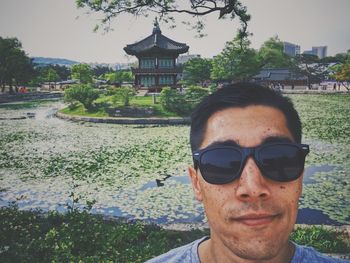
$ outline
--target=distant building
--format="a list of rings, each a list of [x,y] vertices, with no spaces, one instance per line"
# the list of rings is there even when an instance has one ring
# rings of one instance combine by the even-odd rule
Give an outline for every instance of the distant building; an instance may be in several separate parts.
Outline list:
[[[319,59],[321,59],[325,57],[327,57],[327,46],[315,46],[317,47],[312,47],[312,50],[307,50],[303,52],[303,54],[307,54],[314,55],[318,56]]]
[[[181,64],[180,65],[185,63],[190,60],[194,58],[198,58],[202,57],[198,54],[189,54],[185,55],[180,55],[177,59],[177,64]]]
[[[300,54],[300,46],[292,43],[287,42],[283,42],[283,52],[290,56],[294,57],[295,56]]]
[[[138,59],[138,68],[132,68],[132,71],[135,76],[134,85],[135,87],[145,89],[152,92],[159,92],[163,87],[168,86],[175,88],[177,87],[177,78],[178,74],[182,73],[182,68],[176,66],[176,60],[180,54],[188,52],[189,47],[184,43],[180,43],[165,37],[162,33],[156,19],[152,34],[144,39],[136,43],[127,45],[124,49],[127,54],[136,56]]]
[[[297,73],[295,73],[286,68],[265,68],[267,69],[262,69],[259,73],[253,77],[253,80],[260,83],[268,86],[271,85],[281,85],[300,86],[307,85],[307,77]]]
[[[316,47],[312,47],[312,51],[315,52],[316,55],[321,59],[327,56],[327,46],[318,46]]]

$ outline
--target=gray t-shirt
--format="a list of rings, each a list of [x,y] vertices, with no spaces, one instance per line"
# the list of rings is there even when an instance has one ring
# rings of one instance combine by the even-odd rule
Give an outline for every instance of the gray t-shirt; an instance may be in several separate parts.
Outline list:
[[[184,246],[173,249],[166,253],[148,261],[145,263],[196,263],[200,263],[198,252],[198,245],[209,237],[204,237],[194,241]],[[341,263],[350,262],[349,260],[343,260],[329,257],[318,252],[314,249],[310,247],[302,246],[295,244],[296,246],[295,253],[292,259],[291,263],[311,263],[315,262],[320,263]]]

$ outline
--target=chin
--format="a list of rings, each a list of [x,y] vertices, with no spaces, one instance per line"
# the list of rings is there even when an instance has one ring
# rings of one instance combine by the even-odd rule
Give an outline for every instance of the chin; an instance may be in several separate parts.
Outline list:
[[[285,245],[278,243],[275,241],[270,241],[256,240],[245,245],[241,243],[238,247],[237,244],[233,244],[233,246],[231,246],[231,251],[237,256],[243,259],[250,260],[270,260],[274,258],[280,253],[282,249]]]

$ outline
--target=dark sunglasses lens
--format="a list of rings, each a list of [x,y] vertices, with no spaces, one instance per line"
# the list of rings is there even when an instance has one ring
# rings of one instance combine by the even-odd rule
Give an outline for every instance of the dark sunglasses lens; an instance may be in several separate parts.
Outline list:
[[[259,152],[258,158],[260,163],[263,174],[267,177],[273,180],[277,181],[286,182],[295,180],[300,176],[302,171],[304,167],[304,157],[301,149],[294,145],[272,145],[263,147]]]
[[[239,172],[241,165],[242,156],[239,150],[231,149],[220,148],[216,149],[209,150],[203,153],[201,157],[199,166],[201,173],[203,177],[208,183],[215,184],[223,184],[228,183],[232,181],[239,176],[238,172]]]

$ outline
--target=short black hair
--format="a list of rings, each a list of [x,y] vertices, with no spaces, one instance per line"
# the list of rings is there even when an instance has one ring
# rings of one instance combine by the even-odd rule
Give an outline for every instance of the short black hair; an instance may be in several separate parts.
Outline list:
[[[281,111],[285,116],[287,123],[287,127],[291,133],[295,142],[300,143],[302,135],[300,118],[291,100],[287,97],[282,96],[282,94],[269,88],[253,83],[238,83],[234,84],[230,84],[218,89],[217,91],[206,97],[197,105],[191,116],[190,143],[192,152],[198,150],[203,141],[206,130],[207,121],[216,112],[229,108],[242,108],[253,105],[260,105],[273,107]]]

